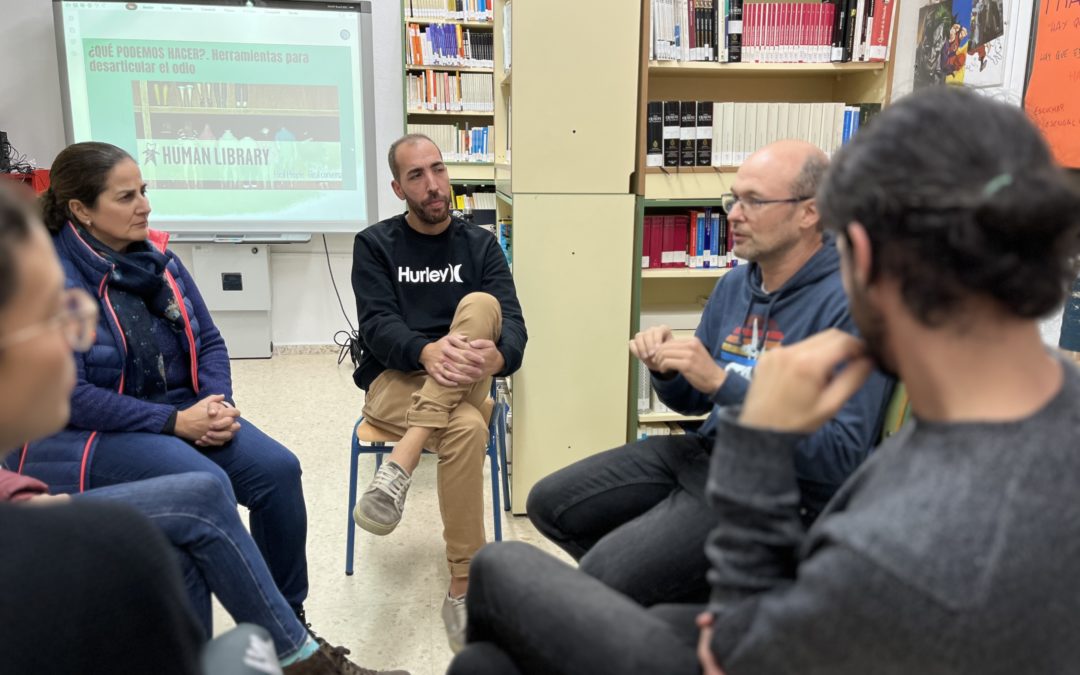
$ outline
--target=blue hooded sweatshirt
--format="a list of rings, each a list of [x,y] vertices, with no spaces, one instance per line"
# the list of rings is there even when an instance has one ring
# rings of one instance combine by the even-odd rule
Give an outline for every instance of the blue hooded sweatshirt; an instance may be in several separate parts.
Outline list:
[[[653,373],[653,385],[664,404],[684,414],[710,414],[698,432],[711,443],[715,438],[719,408],[743,403],[758,356],[770,348],[792,344],[832,327],[856,334],[840,276],[839,257],[832,234],[826,233],[821,248],[781,288],[765,292],[760,267],[754,263],[738,266],[718,281],[706,305],[696,335],[728,374],[724,383],[712,397],[696,390],[680,375],[665,380]],[[801,489],[804,519],[814,518],[849,475],[862,463],[877,442],[893,381],[876,371],[834,418],[800,444],[796,457],[796,469]]]

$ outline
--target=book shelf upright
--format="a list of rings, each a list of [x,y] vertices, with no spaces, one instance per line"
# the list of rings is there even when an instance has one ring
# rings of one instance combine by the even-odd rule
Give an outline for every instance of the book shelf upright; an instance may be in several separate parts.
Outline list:
[[[581,458],[623,443],[627,421],[627,332],[631,322],[632,246],[636,199],[630,188],[634,168],[639,85],[640,8],[615,0],[530,2],[495,0],[496,159],[495,174],[500,216],[513,218],[513,273],[530,335],[523,365],[512,381],[513,411],[512,508],[523,514],[528,493],[535,481]],[[511,69],[503,64],[503,19],[506,5],[511,5],[510,40]],[[604,26],[605,40],[597,41],[596,26]]]

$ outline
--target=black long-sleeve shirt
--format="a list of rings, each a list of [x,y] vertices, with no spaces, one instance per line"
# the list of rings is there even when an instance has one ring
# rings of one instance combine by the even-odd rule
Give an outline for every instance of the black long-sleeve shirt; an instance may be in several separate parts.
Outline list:
[[[483,229],[457,219],[440,235],[424,235],[412,229],[402,214],[371,226],[356,235],[353,256],[352,283],[357,306],[362,357],[354,375],[357,385],[365,390],[383,370],[392,369],[407,372],[421,369],[420,354],[426,345],[447,335],[458,304],[470,292],[487,292],[499,300],[502,312],[502,331],[497,346],[505,361],[505,367],[498,375],[508,375],[520,368],[527,339],[525,324],[508,264],[495,238]]]

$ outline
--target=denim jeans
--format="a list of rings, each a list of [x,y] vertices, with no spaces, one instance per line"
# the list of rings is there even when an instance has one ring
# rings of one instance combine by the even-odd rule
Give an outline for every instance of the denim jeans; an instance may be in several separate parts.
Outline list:
[[[261,555],[240,520],[231,493],[226,493],[217,479],[205,473],[184,473],[94,489],[75,496],[78,501],[100,500],[125,504],[150,519],[166,536],[178,554],[186,588],[197,617],[205,628],[207,637],[212,635],[210,592],[214,593],[235,621],[255,624],[264,628],[272,635],[279,656],[284,657],[295,653],[307,640],[307,631],[277,588]]]
[[[306,549],[307,520],[299,460],[285,447],[261,431],[250,422],[240,418],[241,427],[230,442],[221,447],[200,449],[175,436],[145,433],[102,433],[89,468],[89,487],[94,488],[131,482],[153,477],[192,472],[206,472],[218,480],[229,499],[250,509],[249,524],[252,538],[262,555],[280,592],[294,609],[301,608],[308,592]]]
[[[546,477],[536,484],[528,497],[527,514],[538,530],[577,560],[581,570],[643,605],[650,606],[662,603],[705,603],[709,597],[709,586],[705,576],[710,565],[704,553],[706,537],[716,524],[716,516],[705,500],[704,490],[709,468],[709,443],[695,433],[682,436],[652,437],[593,455]]]
[[[517,541],[488,545],[474,558],[466,604],[468,611],[467,646],[452,661],[447,675],[509,675],[520,674],[571,675],[594,673],[689,675],[700,673],[695,648],[698,632],[693,619],[705,605],[645,608],[607,586],[535,548]]]

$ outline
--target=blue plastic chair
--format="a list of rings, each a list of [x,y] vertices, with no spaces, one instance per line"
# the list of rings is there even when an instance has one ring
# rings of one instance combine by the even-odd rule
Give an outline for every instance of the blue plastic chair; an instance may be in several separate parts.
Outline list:
[[[506,509],[509,510],[509,488],[504,476],[502,491],[499,484],[500,458],[504,469],[506,460],[505,438],[506,434],[506,405],[496,395],[496,389],[493,381],[492,390],[493,407],[489,422],[489,441],[486,452],[491,464],[492,507],[495,541],[502,541],[500,502],[500,492],[505,495]],[[347,547],[345,572],[347,576],[353,574],[355,534],[356,525],[352,515],[357,501],[358,463],[360,454],[374,454],[376,459],[376,472],[381,466],[383,455],[390,451],[396,441],[388,440],[362,443],[358,437],[358,431],[363,421],[362,415],[354,425],[351,438],[351,450],[348,507]]]

